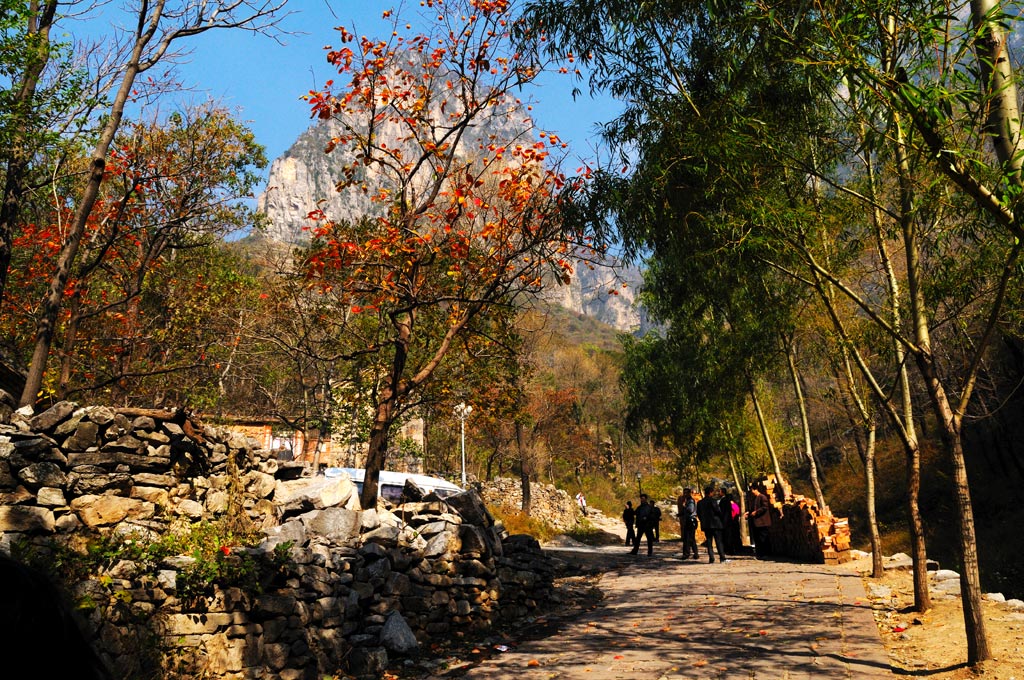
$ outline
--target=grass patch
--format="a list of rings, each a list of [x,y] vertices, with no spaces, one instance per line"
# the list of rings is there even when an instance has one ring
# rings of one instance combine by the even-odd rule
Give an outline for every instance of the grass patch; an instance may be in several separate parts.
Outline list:
[[[558,535],[564,533],[553,526],[528,515],[520,510],[512,510],[496,507],[488,507],[491,514],[504,525],[505,529],[511,534],[527,534],[542,542],[548,541]]]

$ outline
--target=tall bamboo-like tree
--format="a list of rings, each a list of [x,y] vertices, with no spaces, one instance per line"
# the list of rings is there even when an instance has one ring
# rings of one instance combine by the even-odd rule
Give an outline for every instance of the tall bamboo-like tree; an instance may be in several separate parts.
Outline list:
[[[917,3],[896,8],[886,3],[751,6],[725,3],[626,4],[579,0],[570,3],[534,2],[534,19],[553,33],[552,48],[586,55],[595,72],[592,84],[639,103],[607,128],[611,140],[639,148],[641,161],[658,152],[664,129],[684,129],[690,136],[675,136],[677,173],[644,201],[644,213],[620,191],[605,214],[643,216],[638,222],[657,226],[640,242],[662,257],[682,226],[702,221],[713,226],[718,252],[737,251],[770,263],[812,289],[827,286],[846,298],[913,361],[924,384],[956,486],[961,581],[970,664],[989,657],[980,604],[980,583],[962,426],[1019,258],[1021,179],[1015,76],[1005,48],[1005,12],[999,3],[971,3],[971,14],[951,14],[945,3]],[[893,287],[874,277],[860,229],[847,229],[850,204],[882,208],[885,240],[901,247],[900,286]],[[675,213],[676,221],[658,220],[660,207],[696,192],[707,194],[738,186],[729,205]],[[889,175],[876,184],[886,191],[866,192],[853,168],[860,150],[866,147],[885,158]],[[946,314],[958,315],[971,340],[966,347],[940,323]],[[897,317],[891,302],[879,307],[879,289],[903,296]],[[841,101],[850,90],[864,98],[854,108]],[[870,131],[855,144],[850,133],[863,122]],[[719,275],[727,261],[705,270]]]

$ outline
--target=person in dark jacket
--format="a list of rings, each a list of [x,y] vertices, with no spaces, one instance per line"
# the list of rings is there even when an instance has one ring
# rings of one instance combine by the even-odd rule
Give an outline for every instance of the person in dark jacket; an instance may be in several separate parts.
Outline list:
[[[714,542],[720,561],[724,563],[730,561],[725,557],[723,542],[723,532],[724,526],[718,500],[718,491],[714,484],[709,484],[705,490],[705,495],[696,505],[697,513],[701,528],[707,537],[707,545],[710,564],[715,562],[712,544]]]
[[[748,514],[754,525],[755,558],[763,559],[771,555],[770,534],[772,522],[772,502],[766,491],[766,487],[763,482],[758,482],[755,488],[756,493],[753,508]]]
[[[677,507],[683,546],[682,551],[683,559],[687,559],[692,554],[693,559],[698,559],[698,549],[695,537],[698,520],[696,512],[696,503],[692,496],[692,488],[686,487],[677,501]]]
[[[637,554],[640,546],[641,538],[646,536],[647,540],[648,556],[653,555],[654,531],[654,520],[653,505],[648,502],[648,498],[646,494],[640,494],[640,503],[636,509],[635,519],[636,521],[636,540],[631,554]]]
[[[635,517],[635,511],[633,508],[631,501],[627,501],[626,506],[622,514],[622,519],[626,528],[626,535],[625,542],[626,546],[632,545],[637,539],[634,529]]]
[[[740,532],[740,507],[734,500],[731,492],[723,490],[719,503],[724,525],[723,532],[725,551],[727,555],[736,555],[740,553],[742,544]]]

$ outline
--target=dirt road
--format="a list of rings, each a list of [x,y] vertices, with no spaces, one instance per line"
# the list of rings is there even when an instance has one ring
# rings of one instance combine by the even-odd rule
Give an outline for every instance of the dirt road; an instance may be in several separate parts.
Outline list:
[[[596,548],[549,548],[554,554],[569,558],[617,565],[599,581],[605,600],[541,639],[526,642],[459,675],[466,678],[584,678],[591,680],[627,678],[756,678],[760,679],[837,678],[892,678],[860,576],[844,568],[738,558],[725,563],[677,559],[678,543],[660,543],[653,557],[623,555],[626,549],[615,546]]]

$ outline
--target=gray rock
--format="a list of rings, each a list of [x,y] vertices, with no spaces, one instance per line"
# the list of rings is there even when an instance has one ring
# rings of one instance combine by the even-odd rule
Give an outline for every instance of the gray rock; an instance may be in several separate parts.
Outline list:
[[[67,451],[74,452],[80,452],[88,450],[89,448],[97,445],[99,437],[99,425],[89,420],[82,419],[78,423],[73,434],[65,440],[64,446]]]
[[[381,522],[377,509],[369,509],[361,513],[360,522],[360,529],[363,531],[371,531],[380,526]]]
[[[888,599],[892,597],[892,587],[873,583],[868,583],[868,593],[870,597],[877,599]]]
[[[63,488],[67,483],[67,477],[61,469],[55,464],[51,462],[39,462],[26,466],[18,471],[18,475],[22,482],[30,488],[37,489],[41,487],[48,487]]]
[[[37,431],[50,432],[60,423],[74,414],[78,407],[76,403],[65,401],[61,401],[45,411],[29,419],[29,424],[32,429]]]
[[[204,508],[202,504],[197,501],[189,499],[183,499],[178,502],[174,509],[179,514],[196,520],[201,519],[204,515]]]
[[[959,580],[960,576],[958,572],[951,570],[938,570],[931,575],[933,579],[938,582],[950,580]]]
[[[479,494],[474,490],[470,490],[450,496],[445,499],[449,506],[456,510],[463,520],[465,522],[486,528],[493,525],[494,521]]]
[[[346,477],[329,478],[319,477],[311,479],[300,479],[277,482],[273,497],[275,502],[280,505],[285,516],[306,512],[313,509],[321,509],[337,506],[344,506],[354,493],[355,487],[351,480]]]
[[[461,542],[456,534],[451,531],[445,531],[437,534],[428,540],[423,552],[425,557],[429,558],[436,557],[450,553],[454,554],[458,553],[461,547]]]
[[[388,615],[380,634],[380,643],[390,652],[406,656],[418,654],[419,650],[419,643],[405,619],[399,612],[395,611]]]
[[[364,544],[376,544],[385,547],[397,547],[398,543],[398,539],[401,532],[397,527],[385,525],[383,525],[374,530],[361,535],[361,539]]]
[[[53,512],[48,509],[32,506],[0,506],[0,533],[6,532],[27,533],[52,533],[55,529],[55,520]]]
[[[995,602],[1006,602],[1005,596],[1001,593],[987,593],[983,595],[984,599]]]
[[[36,498],[38,504],[42,506],[53,507],[58,507],[66,505],[66,499],[63,490],[59,488],[49,487],[43,487],[38,490]]]
[[[103,406],[85,407],[85,417],[100,426],[105,426],[114,421],[116,413],[111,408]]]
[[[359,534],[360,520],[360,513],[340,507],[330,507],[303,515],[302,521],[308,534],[322,536],[337,539],[343,542]]]
[[[64,438],[76,431],[84,416],[84,411],[79,409],[68,419],[60,423],[54,430],[54,435],[59,439]]]
[[[270,551],[275,546],[286,542],[290,542],[297,546],[305,545],[308,540],[304,523],[300,520],[292,520],[279,525],[264,530],[267,539],[260,544],[260,548]]]
[[[474,553],[485,557],[491,553],[491,548],[488,538],[489,534],[485,533],[486,529],[470,524],[463,524],[459,529],[460,551],[463,553]]]

